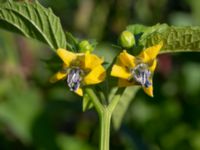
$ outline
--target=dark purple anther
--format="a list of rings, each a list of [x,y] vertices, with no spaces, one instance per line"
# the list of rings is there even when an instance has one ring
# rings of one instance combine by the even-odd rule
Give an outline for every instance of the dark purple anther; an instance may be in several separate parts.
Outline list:
[[[71,91],[76,91],[80,86],[82,78],[81,76],[82,70],[78,68],[74,68],[70,69],[70,71],[67,77],[67,83]]]
[[[152,73],[148,70],[148,66],[145,64],[142,63],[138,65],[132,70],[131,71],[132,74],[134,79],[135,79],[135,81],[139,83],[143,86],[147,88],[151,85],[151,82],[149,81],[151,74]]]

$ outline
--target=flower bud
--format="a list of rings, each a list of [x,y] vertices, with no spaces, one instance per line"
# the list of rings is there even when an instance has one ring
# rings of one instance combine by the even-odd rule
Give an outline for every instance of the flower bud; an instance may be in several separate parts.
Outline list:
[[[84,40],[79,43],[79,48],[80,52],[84,52],[88,51],[92,52],[94,49],[94,47],[86,40]]]
[[[130,48],[134,46],[135,42],[135,40],[134,36],[131,32],[127,31],[123,31],[121,34],[120,38],[120,42],[121,46],[123,46],[125,48]]]

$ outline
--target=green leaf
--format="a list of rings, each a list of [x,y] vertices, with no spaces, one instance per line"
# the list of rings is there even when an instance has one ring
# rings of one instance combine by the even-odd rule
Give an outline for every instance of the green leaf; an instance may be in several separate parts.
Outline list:
[[[140,48],[140,50],[157,44],[161,41],[163,41],[164,45],[160,53],[164,53],[181,52],[196,51],[200,51],[200,26],[170,26],[166,24],[157,24],[153,26],[146,26],[135,24],[137,25],[131,25],[127,27],[127,31],[128,30],[135,34],[142,33],[142,34],[139,38],[139,45],[137,46],[141,46],[144,48]]]
[[[113,126],[116,130],[120,128],[123,118],[131,102],[134,98],[137,92],[140,88],[141,87],[135,86],[130,86],[132,87],[127,87],[123,93],[121,97],[119,102],[114,110],[112,118],[113,124]],[[114,89],[113,93],[115,91]]]
[[[135,25],[130,25],[126,27],[126,31],[127,30],[133,33],[133,34],[137,34],[142,33],[149,27],[139,24],[133,24]]]
[[[63,30],[61,26],[59,18],[54,15],[51,9],[49,9],[45,8],[36,1],[35,3],[21,2],[7,2],[0,5],[0,28],[2,28],[8,30],[12,32],[18,33],[25,36],[25,37],[32,38],[45,43],[49,45],[52,49],[62,48],[66,48],[66,38]]]

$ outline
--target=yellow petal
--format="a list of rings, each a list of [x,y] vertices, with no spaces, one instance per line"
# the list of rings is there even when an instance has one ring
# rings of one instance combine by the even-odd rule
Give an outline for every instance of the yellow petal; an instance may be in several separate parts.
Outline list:
[[[102,68],[104,67],[100,65],[96,67],[91,70],[88,74],[88,76],[87,74],[84,78],[84,83],[87,85],[92,84],[96,84],[102,82],[105,78],[106,73],[104,68]]]
[[[148,95],[152,97],[153,97],[153,85],[149,86],[148,88],[144,87],[143,88],[144,92]],[[152,85],[152,80],[150,82]]]
[[[55,83],[57,81],[66,77],[67,75],[67,73],[62,71],[60,71],[58,72],[51,77],[50,80],[51,83]]]
[[[124,87],[136,85],[135,82],[132,81],[131,83],[130,81],[123,79],[119,79],[118,82],[118,86],[120,87]]]
[[[80,96],[83,96],[83,90],[80,88],[79,88],[74,92]]]
[[[85,59],[84,61],[85,65],[84,67],[90,69],[92,69],[96,67],[97,66],[101,65],[103,62],[104,61],[97,56],[93,54],[90,54],[90,52],[88,50],[85,54],[84,60]]]
[[[128,70],[124,67],[126,66],[122,67],[124,66],[114,65],[113,66],[111,72],[111,76],[120,77],[118,78],[128,79],[131,75],[131,73],[127,71]]]
[[[154,59],[150,67],[149,68],[150,72],[152,72],[153,73],[157,65],[157,61],[158,60]]]
[[[140,53],[139,58],[140,58],[145,62],[147,62],[151,60],[155,59],[163,45],[163,42],[160,42],[160,43],[154,46],[148,48],[144,50]]]
[[[64,49],[58,48],[60,49],[56,49],[58,50],[56,51],[58,55],[63,61],[66,65],[67,66],[69,66],[71,62],[77,58],[76,54],[68,51]]]
[[[135,67],[135,57],[127,53],[125,49],[121,54],[120,52],[120,56],[119,54],[118,58],[123,65],[131,68],[134,67]]]

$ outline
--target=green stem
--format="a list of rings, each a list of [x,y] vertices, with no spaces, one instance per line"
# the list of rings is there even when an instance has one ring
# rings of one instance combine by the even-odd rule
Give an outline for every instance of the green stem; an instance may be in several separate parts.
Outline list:
[[[97,96],[92,88],[86,88],[85,91],[90,97],[94,105],[94,106],[96,109],[100,118],[101,124],[100,129],[101,133],[100,138],[100,150],[109,150],[110,136],[110,128],[112,112],[107,105],[104,105],[100,103],[100,99]]]
[[[100,132],[101,130],[100,145],[100,150],[109,150],[110,136],[110,130],[111,116],[111,112],[105,107],[101,115],[100,116],[101,126],[100,130],[101,128]]]

